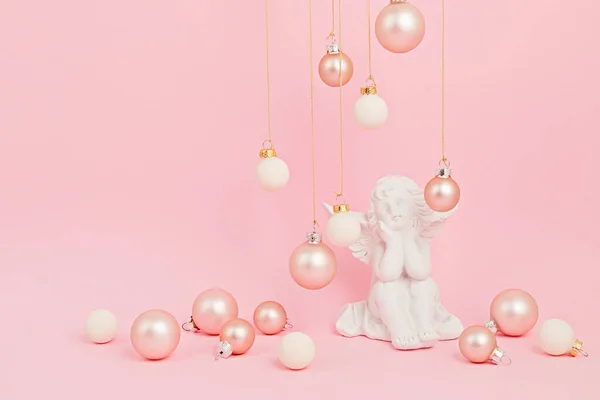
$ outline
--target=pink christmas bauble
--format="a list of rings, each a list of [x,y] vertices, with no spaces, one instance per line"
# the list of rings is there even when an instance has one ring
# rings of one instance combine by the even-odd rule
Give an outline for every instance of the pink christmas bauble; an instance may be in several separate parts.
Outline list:
[[[342,86],[346,85],[349,82],[353,75],[353,64],[351,58],[344,53],[331,53],[327,52],[320,61],[318,71],[319,71],[319,75],[322,81],[329,86],[334,87],[340,87],[340,68],[341,70],[341,80]]]
[[[394,53],[405,53],[410,51],[417,47],[421,42],[425,34],[425,21],[421,12],[414,6],[404,0],[391,0],[390,4],[383,8],[376,18],[375,25],[375,34],[380,44],[386,49]]]
[[[538,319],[538,307],[534,298],[526,291],[519,289],[508,289],[501,292],[495,296],[490,305],[490,317],[493,322],[499,331],[508,336],[521,336],[527,333],[534,327]]]
[[[461,353],[465,358],[474,363],[481,363],[489,361],[497,345],[496,337],[490,330],[482,326],[468,326],[461,334],[459,338],[459,349]]]
[[[131,327],[130,334],[130,340],[135,350],[144,357],[151,360],[158,360],[168,357],[178,346],[180,339],[181,333],[178,321],[168,312],[161,310],[149,310],[139,315],[134,321]]]
[[[220,338],[221,342],[227,342],[231,347],[232,354],[238,355],[246,353],[252,346],[255,340],[255,333],[254,329],[250,323],[243,319],[236,318],[223,325],[220,334]]]
[[[443,176],[436,176],[430,180],[425,187],[424,194],[425,201],[432,210],[439,212],[446,212],[455,208],[459,201],[460,197],[460,189],[457,183],[449,176],[441,177]]]
[[[219,288],[211,288],[199,294],[195,300],[192,307],[192,319],[195,326],[202,331],[213,336],[219,334],[223,325],[229,321],[238,317],[238,305],[236,299],[228,292]]]
[[[281,304],[274,301],[265,301],[257,306],[254,312],[253,317],[254,323],[258,330],[265,334],[270,335],[277,334],[283,330],[287,322],[287,314],[284,308]]]
[[[319,240],[317,241],[308,241],[301,244],[292,252],[289,262],[289,267],[292,277],[297,284],[306,289],[315,290],[323,288],[329,284],[335,276],[337,271],[337,264],[335,255],[331,248]]]

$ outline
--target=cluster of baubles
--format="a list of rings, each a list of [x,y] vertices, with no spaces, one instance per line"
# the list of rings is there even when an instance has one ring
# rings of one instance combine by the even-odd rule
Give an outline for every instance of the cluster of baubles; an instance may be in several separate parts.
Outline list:
[[[238,317],[238,303],[232,294],[220,288],[211,288],[200,293],[193,302],[191,318],[180,326],[176,318],[167,311],[156,309],[145,311],[135,318],[130,329],[130,341],[136,352],[147,360],[159,360],[170,356],[178,347],[181,337],[181,329],[188,331],[200,331],[211,336],[220,336],[215,359],[244,354],[253,346],[255,339],[255,328],[246,320]],[[290,369],[303,369],[309,365],[315,354],[315,346],[310,337],[301,332],[293,332],[283,337],[280,343],[278,356],[281,362]],[[292,326],[288,323],[287,312],[280,303],[273,301],[264,301],[257,306],[253,314],[254,326],[265,335],[275,335]],[[117,331],[117,319],[109,310],[96,310],[89,314],[85,324],[86,335],[92,342],[101,344],[111,342]]]
[[[490,361],[496,364],[510,364],[510,358],[506,355],[504,350],[497,345],[496,333],[499,332],[506,336],[518,337],[527,334],[536,325],[538,318],[538,305],[534,298],[526,291],[519,289],[507,289],[495,296],[490,305],[490,319],[483,325],[475,325],[467,327],[459,337],[459,350],[464,357],[474,363],[482,363]],[[540,346],[543,351],[551,355],[558,355],[569,354],[574,357],[579,354],[588,355],[582,348],[583,343],[575,337],[574,331],[568,323],[559,319],[549,319],[543,323],[538,335]]]

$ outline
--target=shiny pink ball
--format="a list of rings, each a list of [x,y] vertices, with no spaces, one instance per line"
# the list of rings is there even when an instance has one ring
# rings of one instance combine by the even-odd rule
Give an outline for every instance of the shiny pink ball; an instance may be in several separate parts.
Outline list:
[[[254,323],[258,330],[267,335],[277,334],[283,330],[287,322],[287,313],[282,305],[274,301],[265,301],[257,306],[254,312],[253,317]]]
[[[220,334],[220,340],[228,343],[231,345],[232,353],[237,355],[246,353],[252,346],[255,340],[255,331],[251,324],[246,320],[238,318],[230,321],[223,325]]]
[[[425,201],[432,210],[439,212],[446,212],[455,208],[459,201],[460,197],[460,189],[457,183],[450,177],[446,177],[436,176],[429,181],[425,187],[424,194]]]
[[[534,298],[526,291],[519,289],[508,289],[499,293],[492,301],[490,308],[490,318],[495,324],[499,331],[508,336],[522,336],[531,330],[537,322],[538,318],[538,307]]]
[[[215,335],[219,334],[223,325],[229,321],[238,317],[238,305],[236,299],[228,292],[219,288],[211,288],[199,294],[193,303],[192,312],[192,316],[193,322],[197,328],[206,333],[211,335]]]
[[[482,326],[468,326],[462,333],[459,338],[459,349],[461,353],[465,358],[474,363],[481,363],[489,361],[493,352],[497,346],[496,336],[488,329]]]
[[[172,354],[179,344],[181,333],[178,321],[169,313],[165,311],[156,309],[147,311],[139,315],[133,322],[130,332],[130,340],[135,350],[142,356],[151,360],[157,360],[165,358]]]
[[[391,0],[390,4],[383,8],[376,18],[375,25],[375,34],[380,44],[386,49],[394,53],[405,53],[410,51],[417,47],[421,42],[425,34],[425,20],[421,12],[414,6],[404,0]]]
[[[341,80],[342,86],[346,85],[349,82],[353,75],[353,63],[349,56],[344,53],[332,53],[327,53],[320,61],[318,70],[321,80],[330,87],[340,87],[340,72],[341,74]]]
[[[292,277],[297,284],[305,289],[314,290],[323,288],[329,284],[335,277],[337,270],[337,264],[335,255],[331,248],[322,242],[316,243],[306,242],[301,244],[292,252],[289,262],[289,267]]]

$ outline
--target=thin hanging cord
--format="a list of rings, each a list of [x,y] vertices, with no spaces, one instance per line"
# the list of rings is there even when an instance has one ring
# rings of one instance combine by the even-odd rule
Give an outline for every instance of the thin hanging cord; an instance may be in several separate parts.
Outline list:
[[[332,26],[331,30],[329,34],[326,39],[333,38],[335,38],[335,0],[332,0],[331,5],[331,10]]]
[[[375,85],[375,82],[372,73],[372,69],[371,48],[371,7],[370,0],[367,0],[367,6],[368,38],[368,62],[369,74],[368,79],[371,80]]]
[[[448,168],[447,159],[445,153],[445,0],[441,0],[442,4],[442,18],[441,29],[442,33],[441,44],[441,86],[442,86],[441,91],[441,114],[441,134],[442,162]]]
[[[340,133],[339,131],[340,141],[340,191],[336,195],[338,198],[343,196],[344,186],[344,178],[343,155],[343,93],[342,76],[343,64],[342,37],[341,18],[342,20],[341,0],[338,0],[338,34],[339,56],[340,67],[339,70],[339,124]]]
[[[268,142],[272,144],[271,135],[271,105],[270,74],[269,59],[270,61],[269,50],[269,21],[268,4],[268,0],[265,0],[265,12],[266,50],[266,64],[267,86],[267,114],[268,138]]]
[[[314,111],[314,77],[313,54],[313,33],[312,28],[313,24],[312,13],[312,0],[309,0],[309,44],[310,58],[309,56],[310,64],[310,100],[311,122],[311,156],[312,178],[312,191],[313,213],[313,231],[319,226],[316,215],[316,184],[315,161],[315,134]]]

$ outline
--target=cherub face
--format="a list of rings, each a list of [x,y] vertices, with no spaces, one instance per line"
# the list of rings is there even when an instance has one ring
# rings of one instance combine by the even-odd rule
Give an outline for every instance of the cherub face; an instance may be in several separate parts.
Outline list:
[[[411,226],[412,203],[411,202],[408,195],[404,196],[395,193],[387,196],[382,199],[375,204],[375,211],[377,218],[383,222],[388,228],[395,230],[401,230],[410,226]]]

